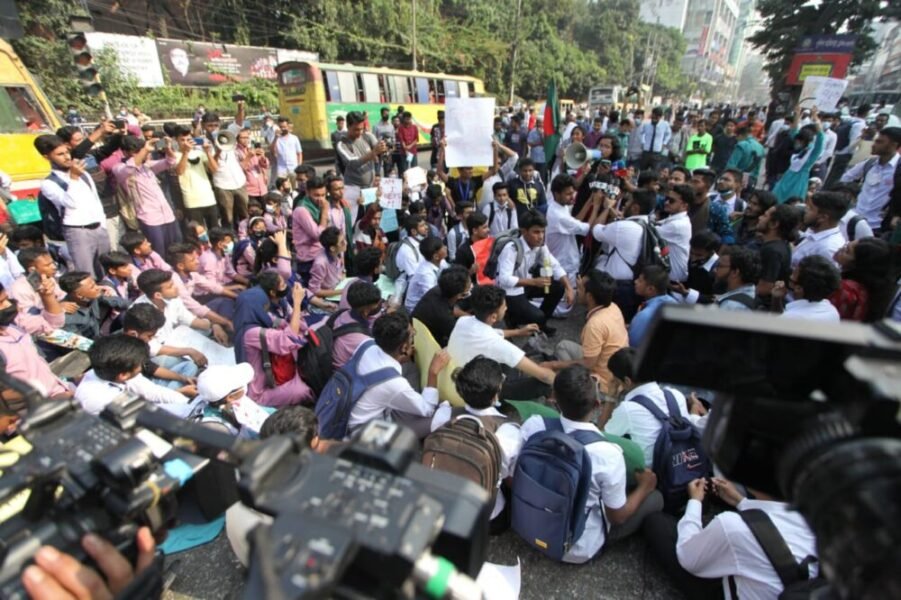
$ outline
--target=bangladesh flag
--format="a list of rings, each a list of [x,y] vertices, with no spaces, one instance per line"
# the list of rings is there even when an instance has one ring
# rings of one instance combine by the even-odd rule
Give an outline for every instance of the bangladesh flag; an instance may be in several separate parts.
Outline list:
[[[544,144],[545,155],[548,171],[554,161],[555,154],[560,141],[559,126],[559,106],[555,81],[553,79],[548,86],[547,98],[544,110],[543,122]]]

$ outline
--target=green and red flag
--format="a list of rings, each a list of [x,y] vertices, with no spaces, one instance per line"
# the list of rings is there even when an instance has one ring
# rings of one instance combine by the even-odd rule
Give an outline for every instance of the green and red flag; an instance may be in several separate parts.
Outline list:
[[[548,86],[547,98],[545,103],[543,120],[544,146],[547,165],[550,167],[558,147],[560,139],[559,128],[559,105],[555,80],[551,80]]]

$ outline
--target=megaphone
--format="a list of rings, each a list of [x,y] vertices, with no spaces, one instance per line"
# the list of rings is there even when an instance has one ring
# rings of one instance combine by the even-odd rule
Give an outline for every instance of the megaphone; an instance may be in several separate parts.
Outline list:
[[[597,160],[601,159],[601,151],[594,149],[588,149],[584,144],[573,142],[566,150],[564,154],[564,160],[567,166],[571,169],[578,169],[589,160]]]
[[[216,143],[220,150],[224,152],[234,150],[236,143],[236,137],[234,133],[228,130],[224,130],[219,132],[216,137]]]

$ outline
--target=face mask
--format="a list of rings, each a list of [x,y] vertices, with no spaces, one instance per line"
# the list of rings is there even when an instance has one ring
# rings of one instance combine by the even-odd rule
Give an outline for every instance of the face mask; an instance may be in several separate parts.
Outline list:
[[[77,111],[74,109],[72,109],[68,111],[68,114],[73,115],[77,114]]]
[[[426,236],[422,235],[417,233],[417,234],[413,236],[416,240],[420,241],[424,240]]]
[[[734,190],[730,188],[729,189],[719,190],[719,192],[720,196],[725,197],[727,198],[732,196],[734,194]]]
[[[264,231],[255,231],[251,232],[251,237],[258,240],[262,239],[266,236],[266,232]]]
[[[4,309],[0,310],[0,327],[5,327],[11,325],[15,320],[18,314],[18,306],[17,301],[10,299],[11,305]]]
[[[803,151],[806,147],[803,143],[795,141],[793,145],[795,153]]]
[[[288,294],[290,292],[290,288],[286,286],[284,289],[278,290],[276,292],[276,296],[279,298],[285,298]]]
[[[199,241],[204,242],[202,243],[207,243],[209,242],[209,238],[208,233],[204,233],[198,236]]]
[[[270,214],[274,214],[275,212],[275,207],[266,205],[265,209],[266,213]]]
[[[235,245],[233,241],[229,241],[224,248],[224,253],[231,255],[234,250],[234,245]]]

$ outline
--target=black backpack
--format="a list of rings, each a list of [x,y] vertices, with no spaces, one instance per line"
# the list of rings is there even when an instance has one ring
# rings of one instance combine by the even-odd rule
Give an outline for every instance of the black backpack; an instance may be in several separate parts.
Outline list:
[[[778,596],[779,600],[797,600],[814,597],[814,591],[828,587],[826,580],[820,577],[810,579],[808,565],[817,560],[814,556],[807,556],[800,564],[796,562],[786,542],[767,514],[761,509],[749,509],[738,512],[740,516],[748,527],[768,558],[783,585],[783,592]],[[734,579],[730,577],[730,587],[734,587]],[[738,597],[733,591],[732,597]]]
[[[514,267],[514,271],[519,269],[524,259],[524,255],[521,246],[515,242],[520,236],[519,230],[512,229],[500,233],[493,241],[488,259],[483,269],[483,274],[490,279],[494,280],[498,277],[499,258],[503,250],[508,244],[513,243],[516,250],[516,255]]]
[[[659,233],[655,225],[643,219],[633,221],[637,223],[643,228],[642,244],[637,261],[632,268],[636,278],[646,266],[659,266],[669,272],[671,267],[669,255],[669,249],[666,241]]]
[[[307,383],[318,397],[334,372],[332,358],[335,341],[344,335],[351,333],[361,333],[369,335],[369,327],[356,321],[335,328],[334,324],[338,317],[348,311],[344,308],[330,316],[324,325],[315,330],[309,329],[306,336],[306,343],[298,350],[297,363],[303,381]]]
[[[63,226],[63,221],[65,213],[65,208],[60,208],[42,193],[38,193],[38,206],[41,216],[41,220],[43,232],[50,240],[59,241],[64,241]],[[68,191],[69,183],[53,170],[47,178],[52,181],[60,187],[64,193]]]

